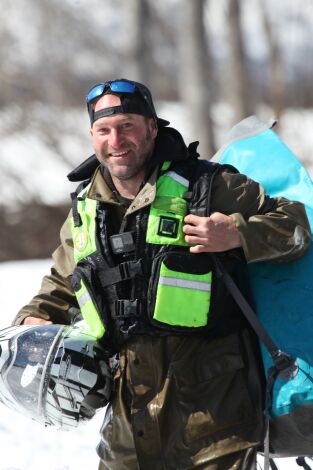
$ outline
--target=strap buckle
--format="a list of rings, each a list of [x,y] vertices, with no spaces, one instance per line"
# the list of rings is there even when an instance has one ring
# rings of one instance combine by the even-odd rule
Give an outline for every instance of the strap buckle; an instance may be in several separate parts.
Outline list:
[[[101,286],[106,287],[132,278],[138,275],[143,275],[142,262],[140,258],[139,260],[135,261],[129,261],[123,262],[116,266],[112,268],[104,270],[99,270],[99,275],[101,282]]]
[[[143,273],[141,259],[140,259],[136,261],[128,261],[120,263],[118,267],[119,269],[121,280],[122,281],[129,279],[137,275],[139,275]]]
[[[280,350],[278,350],[271,356],[275,367],[277,371],[280,378],[285,380],[289,380],[297,375],[299,367],[296,361],[287,353]]]
[[[113,309],[112,316],[114,318],[131,318],[138,317],[141,315],[142,311],[142,304],[140,300],[139,299],[131,300],[125,299],[127,300],[116,300],[113,305]]]

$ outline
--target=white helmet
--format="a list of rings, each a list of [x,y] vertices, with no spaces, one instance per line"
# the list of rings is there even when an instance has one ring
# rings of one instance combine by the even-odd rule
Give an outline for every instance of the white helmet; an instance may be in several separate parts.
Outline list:
[[[50,325],[33,325],[13,326],[0,331],[0,401],[9,407],[30,416],[34,419],[46,425],[54,425],[67,429],[77,427],[79,423],[94,416],[96,409],[106,405],[109,401],[112,390],[112,375],[108,360],[109,354],[99,342],[78,326]]]

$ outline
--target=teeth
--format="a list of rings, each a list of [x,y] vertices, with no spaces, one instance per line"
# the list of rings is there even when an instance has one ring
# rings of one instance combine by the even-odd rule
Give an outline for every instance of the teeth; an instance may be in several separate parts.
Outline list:
[[[129,151],[125,151],[123,152],[115,153],[111,153],[111,156],[115,156],[114,157],[126,155],[128,152]]]

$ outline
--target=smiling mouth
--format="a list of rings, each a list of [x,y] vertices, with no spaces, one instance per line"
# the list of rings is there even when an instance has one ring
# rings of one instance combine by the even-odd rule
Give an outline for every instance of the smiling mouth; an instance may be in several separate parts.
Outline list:
[[[129,152],[129,150],[126,150],[128,151],[109,153],[110,158],[111,157],[122,157],[126,156]]]

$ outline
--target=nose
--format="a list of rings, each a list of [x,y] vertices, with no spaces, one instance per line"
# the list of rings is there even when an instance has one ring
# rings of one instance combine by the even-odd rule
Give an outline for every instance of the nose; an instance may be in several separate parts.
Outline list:
[[[113,148],[117,148],[121,147],[122,144],[123,146],[124,141],[122,133],[117,129],[111,129],[111,131],[109,137],[109,146]]]

